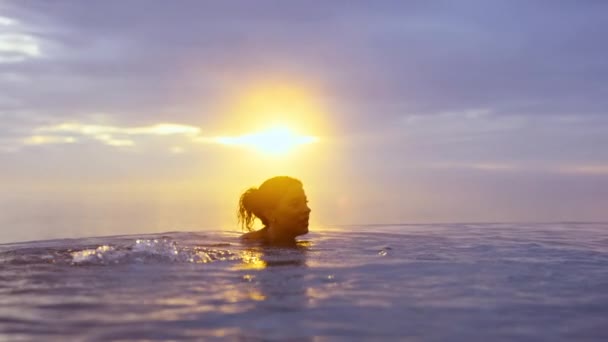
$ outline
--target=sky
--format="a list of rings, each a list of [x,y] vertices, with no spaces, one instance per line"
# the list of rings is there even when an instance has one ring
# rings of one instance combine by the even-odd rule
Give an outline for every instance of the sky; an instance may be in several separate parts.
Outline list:
[[[67,1],[0,0],[0,242],[183,230],[237,230],[235,211],[240,193],[274,175],[291,175],[302,180],[310,201],[312,229],[340,225],[404,223],[608,221],[608,213],[608,19],[608,3],[601,1],[177,1],[147,0]]]

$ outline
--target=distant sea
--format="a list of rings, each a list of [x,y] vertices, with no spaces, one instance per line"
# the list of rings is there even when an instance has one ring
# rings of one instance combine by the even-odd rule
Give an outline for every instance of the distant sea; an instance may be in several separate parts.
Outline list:
[[[608,341],[608,223],[552,223],[548,224],[453,224],[311,227],[312,233],[302,238],[296,249],[251,247],[240,244],[237,232],[186,232],[40,241],[0,245],[0,341],[200,340],[354,341],[361,340],[452,341]]]

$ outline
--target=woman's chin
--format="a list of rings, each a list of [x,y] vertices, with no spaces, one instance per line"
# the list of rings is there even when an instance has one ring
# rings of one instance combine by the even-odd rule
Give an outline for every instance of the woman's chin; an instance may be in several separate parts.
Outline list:
[[[306,225],[302,226],[300,230],[298,235],[303,235],[308,233],[309,232],[308,225],[307,223]]]

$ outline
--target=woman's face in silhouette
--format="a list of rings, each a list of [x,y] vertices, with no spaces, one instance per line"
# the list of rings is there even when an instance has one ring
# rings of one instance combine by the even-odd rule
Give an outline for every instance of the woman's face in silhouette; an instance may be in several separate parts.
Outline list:
[[[308,223],[311,210],[308,206],[308,203],[306,195],[302,187],[298,185],[295,185],[288,188],[284,195],[273,210],[270,211],[269,215],[272,228],[277,231],[293,237],[308,233]]]

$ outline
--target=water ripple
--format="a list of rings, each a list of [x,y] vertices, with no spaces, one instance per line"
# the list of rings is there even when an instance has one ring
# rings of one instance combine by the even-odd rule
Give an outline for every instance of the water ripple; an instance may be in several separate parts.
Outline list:
[[[540,340],[563,341],[579,340],[608,341],[608,291],[608,225],[561,224],[493,224],[405,225],[362,227],[312,233],[298,248],[288,249],[242,246],[232,233],[172,233],[33,242],[0,246],[0,340],[200,340],[211,339],[248,340],[368,339],[456,340]]]

